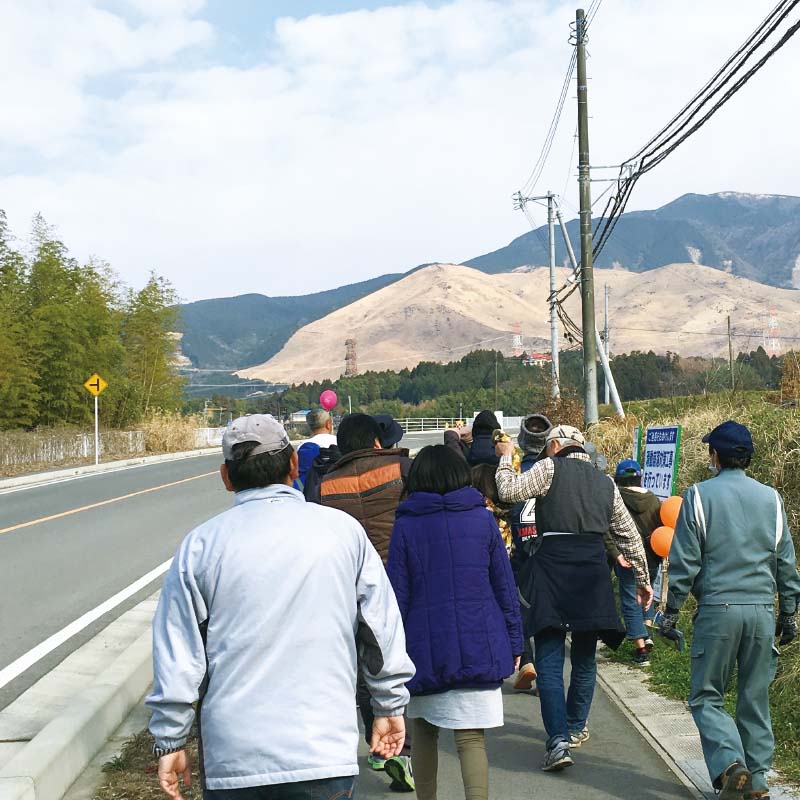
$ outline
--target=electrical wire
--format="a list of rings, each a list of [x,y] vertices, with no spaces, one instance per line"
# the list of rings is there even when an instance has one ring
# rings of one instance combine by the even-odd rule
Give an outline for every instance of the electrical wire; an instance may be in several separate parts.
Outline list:
[[[616,191],[610,198],[601,217],[603,222],[597,226],[593,250],[595,259],[601,253],[626,208],[635,184],[643,175],[652,170],[700,128],[742,88],[800,29],[800,21],[791,25],[771,48],[743,74],[736,76],[777,31],[800,0],[782,0],[739,48],[704,86],[669,123],[633,156],[622,165]],[[703,109],[717,96],[717,100],[703,114]]]
[[[529,177],[521,190],[522,195],[531,195],[540,179],[554,142],[577,63],[577,49],[573,50],[553,116],[539,156]]]

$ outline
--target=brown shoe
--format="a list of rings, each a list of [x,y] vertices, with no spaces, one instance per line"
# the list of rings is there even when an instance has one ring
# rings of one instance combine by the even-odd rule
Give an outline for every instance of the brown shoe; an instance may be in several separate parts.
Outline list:
[[[719,800],[748,800],[753,792],[752,785],[752,775],[748,769],[741,763],[735,762],[724,771],[715,782],[720,789],[719,796]]]
[[[529,663],[521,667],[513,687],[516,691],[527,691],[531,689],[537,677],[537,673],[533,665]]]

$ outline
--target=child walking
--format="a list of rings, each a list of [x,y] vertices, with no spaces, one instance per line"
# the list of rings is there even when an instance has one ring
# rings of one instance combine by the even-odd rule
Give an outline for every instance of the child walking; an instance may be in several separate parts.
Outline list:
[[[414,727],[414,759],[416,790],[419,800],[437,800],[438,740],[440,728],[453,730],[460,761],[466,800],[488,800],[489,771],[484,738],[484,729],[503,726],[502,681],[515,671],[523,646],[518,598],[507,553],[495,521],[480,493],[471,487],[471,472],[463,458],[444,445],[424,447],[413,463],[407,479],[407,499],[400,504],[390,544],[387,571],[395,591],[405,627],[408,653],[416,667],[416,675],[408,685],[411,696],[407,714]]]

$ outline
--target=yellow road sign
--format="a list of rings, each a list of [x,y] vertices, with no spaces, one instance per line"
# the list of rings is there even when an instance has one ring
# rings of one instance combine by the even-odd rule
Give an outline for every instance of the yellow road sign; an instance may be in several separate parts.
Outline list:
[[[93,395],[96,397],[100,395],[108,386],[107,382],[101,377],[95,373],[82,385]]]

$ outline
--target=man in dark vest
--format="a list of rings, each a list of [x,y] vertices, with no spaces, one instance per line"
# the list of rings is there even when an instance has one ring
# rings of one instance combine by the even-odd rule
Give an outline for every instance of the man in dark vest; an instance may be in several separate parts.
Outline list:
[[[572,765],[571,748],[581,747],[589,738],[587,723],[596,681],[595,655],[598,638],[615,647],[625,638],[616,607],[603,538],[609,532],[635,573],[639,601],[647,608],[653,600],[646,559],[640,535],[613,481],[594,467],[584,448],[585,438],[579,430],[566,424],[554,427],[547,435],[545,456],[524,474],[516,473],[512,465],[513,443],[499,443],[496,450],[500,460],[496,480],[501,501],[513,504],[536,497],[536,526],[541,543],[533,557],[533,588],[529,626],[534,635],[536,667],[543,719],[547,735],[547,752],[542,767],[546,771],[558,771]],[[563,675],[566,633],[571,633],[571,672],[569,692],[565,699]]]

